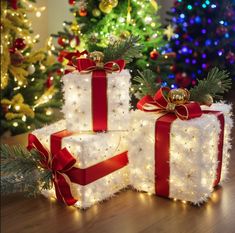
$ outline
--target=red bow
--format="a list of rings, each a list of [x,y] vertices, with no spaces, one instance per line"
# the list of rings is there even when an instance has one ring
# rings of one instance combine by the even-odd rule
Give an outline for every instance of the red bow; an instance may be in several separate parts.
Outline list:
[[[143,111],[150,112],[165,112],[174,113],[178,118],[182,120],[186,120],[194,118],[199,117],[202,115],[202,111],[200,106],[199,103],[194,102],[190,102],[183,104],[176,104],[172,102],[164,96],[163,91],[167,94],[169,93],[170,89],[171,88],[164,87],[158,90],[153,98],[152,97],[148,95],[143,97],[137,104],[137,108]]]
[[[66,179],[67,176],[71,181],[74,178],[72,177],[73,171],[73,167],[76,162],[76,159],[70,154],[66,148],[61,149],[57,151],[58,150],[51,151],[51,153],[46,149],[43,146],[37,138],[33,134],[29,134],[29,142],[28,149],[30,150],[33,148],[37,149],[40,153],[42,157],[41,158],[41,164],[43,168],[51,170],[53,175],[53,181],[55,188],[57,199],[63,202],[68,205],[72,205],[76,203],[78,201],[77,200],[73,198],[70,188],[69,184]]]
[[[75,57],[78,58],[83,55],[88,55],[88,53],[85,49],[83,52],[76,51],[74,52],[70,52],[68,51],[62,50],[59,55],[58,57],[58,61],[60,62],[64,62],[63,61],[64,58],[68,60],[68,64],[66,65],[75,66],[72,59]]]
[[[120,59],[121,60],[108,61],[110,62],[105,63],[101,66],[97,66],[97,65],[93,60],[85,58],[83,58],[77,60],[77,67],[76,67],[78,71],[85,73],[85,72],[89,72],[97,70],[101,70],[105,71],[109,73],[114,72],[120,72],[125,66],[125,61]]]

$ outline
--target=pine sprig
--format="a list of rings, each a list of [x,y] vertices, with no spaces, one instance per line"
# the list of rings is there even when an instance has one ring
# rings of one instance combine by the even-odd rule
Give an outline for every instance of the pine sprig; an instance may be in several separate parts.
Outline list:
[[[127,63],[131,62],[134,58],[137,58],[141,56],[141,54],[142,46],[139,44],[138,43],[140,40],[141,39],[137,36],[135,36],[131,35],[130,37],[125,40],[120,40],[116,41],[113,43],[108,45],[108,47],[104,49],[103,54],[104,52],[104,62],[105,62],[118,59],[124,59],[126,62]]]
[[[40,160],[41,156],[37,150],[33,150],[29,151],[25,148],[21,146],[11,146],[2,144],[0,149],[1,155],[1,189],[3,194],[11,193],[16,192],[23,192],[29,195],[33,195],[34,196],[40,193],[42,189],[47,189],[51,188],[51,181],[52,175],[50,171],[42,169],[40,165]]]
[[[216,67],[215,67],[208,73],[207,78],[206,78],[202,80],[198,80],[198,84],[194,87],[190,89],[190,99],[201,103],[204,101],[206,95],[210,94],[213,98],[220,99],[222,98],[222,94],[228,92],[231,87],[232,83],[231,79],[228,72],[224,70],[220,70]]]
[[[142,72],[138,71],[139,75],[133,78],[133,80],[137,83],[132,85],[132,91],[137,94],[137,98],[140,98],[146,95],[154,96],[154,95],[161,85],[158,83],[156,83],[156,76],[151,70],[147,69]]]

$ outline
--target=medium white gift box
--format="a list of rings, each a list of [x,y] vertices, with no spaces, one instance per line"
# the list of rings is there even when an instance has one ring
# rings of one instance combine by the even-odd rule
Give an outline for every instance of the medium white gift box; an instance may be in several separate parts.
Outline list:
[[[29,135],[29,142],[32,135],[37,138],[44,148],[52,154],[54,160],[52,148],[52,135],[62,135],[59,142],[61,149],[65,147],[68,151],[76,160],[74,167],[83,171],[83,179],[85,184],[77,184],[70,180],[67,173],[63,174],[69,184],[71,193],[76,202],[74,205],[80,208],[86,208],[98,202],[112,197],[115,193],[124,188],[129,184],[127,149],[127,132],[118,131],[120,132],[94,133],[68,133],[64,130],[66,126],[65,120],[61,120],[53,124],[34,131]],[[49,190],[45,190],[42,192],[45,196],[50,197],[58,198],[55,191],[55,188]],[[58,145],[58,141],[53,143]]]
[[[62,110],[64,114],[66,122],[66,128],[69,130],[74,132],[79,131],[93,131],[128,130],[129,126],[129,100],[130,74],[128,70],[123,70],[120,72],[106,73],[106,78],[98,80],[98,82],[93,82],[92,73],[85,73],[74,72],[66,74],[62,79],[63,83],[64,98],[65,102]]]
[[[129,147],[128,151],[130,172],[130,182],[133,187],[138,190],[171,198],[190,202],[197,204],[204,202],[212,193],[216,179],[218,183],[218,168],[221,164],[218,163],[219,144],[219,137],[223,135],[222,162],[221,181],[225,181],[228,170],[229,156],[229,151],[231,148],[231,129],[232,125],[231,112],[231,106],[222,103],[213,104],[210,108],[204,107],[203,110],[218,111],[223,112],[225,121],[224,128],[224,135],[221,132],[221,122],[215,114],[208,113],[204,114],[200,117],[188,120],[184,120],[177,119],[172,122],[170,127],[169,144],[169,148],[165,148],[164,140],[160,146],[160,150],[156,152],[156,141],[157,140],[156,134],[162,134],[156,130],[156,122],[164,114],[149,113],[138,110],[131,112],[131,128],[129,138]],[[169,149],[169,161],[162,161],[161,152],[162,149]],[[162,181],[162,175],[168,178]],[[164,163],[162,168],[160,161]]]

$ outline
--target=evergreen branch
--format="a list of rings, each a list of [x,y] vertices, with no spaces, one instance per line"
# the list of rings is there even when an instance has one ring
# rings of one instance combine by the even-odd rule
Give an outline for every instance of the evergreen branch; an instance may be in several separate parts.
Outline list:
[[[148,70],[144,70],[142,74],[139,70],[138,73],[140,74],[132,79],[137,83],[133,85],[132,84],[132,89],[136,94],[137,92],[138,98],[147,95],[154,96],[154,95],[159,88],[160,88],[160,84],[156,83],[156,76],[151,70],[147,69]]]
[[[204,100],[206,95],[210,95],[214,98],[221,99],[223,93],[228,92],[231,87],[232,83],[231,79],[228,72],[224,70],[220,70],[216,67],[215,67],[208,73],[207,78],[206,78],[202,80],[198,80],[198,84],[194,87],[190,89],[190,99],[198,102],[203,103]]]
[[[137,43],[140,41],[140,37],[131,35],[130,37],[125,40],[120,40],[108,45],[108,47],[104,49],[104,62],[105,62],[118,59],[124,59],[126,62],[127,63],[131,62],[134,58],[137,58],[141,56],[141,54],[142,46]]]
[[[0,149],[1,155],[1,189],[3,194],[11,193],[16,192],[24,192],[28,194],[34,196],[40,193],[41,189],[49,189],[51,186],[51,181],[52,175],[51,171],[45,170],[41,168],[40,163],[41,156],[37,150],[31,150],[30,152],[25,148],[21,146],[11,146],[2,144]]]

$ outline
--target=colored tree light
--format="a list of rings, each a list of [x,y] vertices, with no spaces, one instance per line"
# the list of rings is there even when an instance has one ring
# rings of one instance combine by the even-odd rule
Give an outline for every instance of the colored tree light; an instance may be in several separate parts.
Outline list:
[[[179,73],[187,73],[188,77],[202,78],[206,77],[206,74],[212,67],[217,66],[222,69],[225,69],[229,71],[231,76],[235,78],[235,70],[234,66],[235,60],[235,32],[235,1],[224,0],[226,1],[218,0],[200,0],[192,1],[179,1],[174,6],[174,11],[167,12],[174,27],[176,33],[169,43],[173,51],[177,53],[175,60],[175,70]],[[191,85],[193,85],[193,78],[191,81]],[[218,8],[220,13],[218,15]]]

